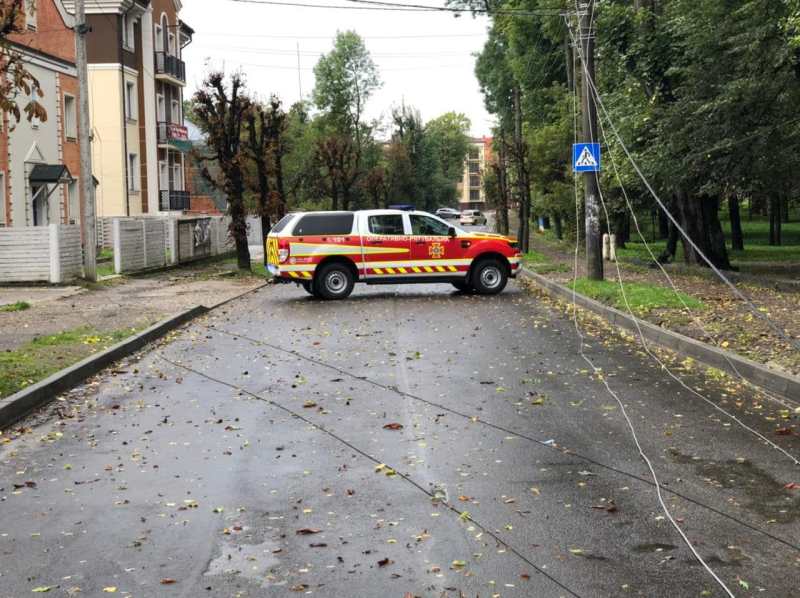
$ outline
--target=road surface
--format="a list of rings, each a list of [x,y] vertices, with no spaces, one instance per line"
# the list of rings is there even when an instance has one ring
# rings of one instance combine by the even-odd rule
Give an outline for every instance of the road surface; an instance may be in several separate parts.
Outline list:
[[[149,351],[77,389],[47,412],[26,422],[27,432],[0,447],[0,598],[21,597],[50,586],[49,595],[118,596],[229,597],[313,595],[339,597],[562,597],[656,596],[672,598],[727,595],[668,520],[625,418],[626,413],[663,486],[662,500],[691,545],[735,596],[800,596],[800,491],[783,487],[800,479],[800,467],[676,383],[636,346],[598,328],[587,338],[583,353],[602,371],[602,381],[583,358],[574,326],[562,312],[512,283],[499,297],[459,294],[447,285],[357,287],[350,300],[334,303],[315,300],[293,285],[272,285],[195,321]],[[795,427],[798,416],[780,403],[757,399],[731,381],[716,381],[676,364],[685,382],[797,457],[796,436],[773,435],[775,427]]]

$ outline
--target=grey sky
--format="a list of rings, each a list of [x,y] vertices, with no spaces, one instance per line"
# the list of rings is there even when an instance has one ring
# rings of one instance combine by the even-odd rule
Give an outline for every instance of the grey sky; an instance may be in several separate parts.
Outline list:
[[[487,18],[455,17],[451,14],[387,11],[324,9],[252,4],[225,0],[183,0],[182,19],[195,29],[194,42],[183,51],[187,67],[187,98],[201,82],[208,64],[232,70],[241,67],[246,74],[249,88],[260,94],[278,93],[287,107],[299,99],[296,45],[300,44],[300,72],[303,95],[307,97],[314,85],[313,67],[321,54],[330,51],[336,30],[354,29],[362,36],[378,67],[384,84],[368,105],[368,118],[375,118],[388,114],[391,105],[405,99],[406,104],[419,108],[425,122],[451,110],[464,113],[472,120],[472,135],[490,134],[490,116],[486,112],[474,73],[475,58],[471,54],[481,49],[486,38]],[[290,2],[344,6],[359,6],[342,0],[284,0]],[[431,36],[409,38],[387,36]],[[427,0],[428,5],[443,4]]]

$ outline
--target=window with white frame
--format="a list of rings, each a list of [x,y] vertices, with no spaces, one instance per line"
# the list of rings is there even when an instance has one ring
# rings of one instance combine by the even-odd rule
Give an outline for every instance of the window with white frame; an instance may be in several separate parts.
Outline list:
[[[76,105],[76,99],[74,95],[64,94],[64,124],[65,136],[69,139],[77,139],[77,128]]]
[[[5,178],[5,173],[0,171],[0,228],[6,227],[6,201]]]
[[[182,175],[181,177],[182,172],[181,165],[178,161],[173,164],[173,186],[175,190],[183,190],[182,179]]]
[[[79,181],[76,179],[67,185],[68,205],[68,216],[70,224],[78,224],[80,221],[80,192]]]
[[[133,52],[135,49],[134,20],[128,15],[122,15],[122,27],[121,27],[123,42],[123,47],[127,50]]]
[[[166,105],[164,96],[161,94],[157,94],[157,120],[160,122],[166,122]]]
[[[134,121],[138,120],[138,98],[136,92],[136,84],[130,81],[126,81],[125,114],[127,119]]]
[[[172,56],[176,56],[176,36],[172,33],[168,33],[168,53]]]
[[[140,190],[140,180],[139,157],[137,153],[130,153],[128,156],[128,191],[137,192]]]
[[[36,31],[37,27],[37,17],[38,9],[36,0],[25,0],[25,13],[26,25],[28,29]]]
[[[159,188],[162,190],[169,190],[169,176],[168,165],[166,161],[159,161]]]
[[[171,100],[171,122],[174,124],[182,124],[180,116],[180,103],[176,100]]]
[[[163,52],[164,50],[163,28],[159,25],[154,25],[155,45],[155,50],[158,52]]]

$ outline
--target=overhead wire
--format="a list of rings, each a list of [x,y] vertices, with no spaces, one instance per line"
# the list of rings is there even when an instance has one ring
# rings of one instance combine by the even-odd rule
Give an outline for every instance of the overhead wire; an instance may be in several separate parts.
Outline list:
[[[232,2],[252,4],[277,5],[295,7],[328,9],[384,11],[399,12],[434,12],[460,14],[466,13],[473,14],[492,15],[496,14],[535,17],[549,17],[562,16],[565,12],[560,9],[550,9],[534,11],[507,9],[458,8],[439,6],[430,6],[400,3],[382,2],[373,2],[366,0],[341,0],[358,4],[364,4],[364,6],[327,5],[283,2],[275,0],[228,0]]]

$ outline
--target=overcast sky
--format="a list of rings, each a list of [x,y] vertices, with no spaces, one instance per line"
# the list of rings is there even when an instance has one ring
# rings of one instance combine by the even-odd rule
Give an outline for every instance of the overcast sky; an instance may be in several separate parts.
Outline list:
[[[486,38],[487,18],[457,17],[447,13],[411,12],[306,8],[237,2],[232,0],[183,0],[182,19],[195,30],[194,40],[184,51],[187,73],[186,98],[190,96],[201,82],[209,64],[219,68],[224,64],[227,70],[242,68],[246,74],[249,88],[265,96],[276,92],[288,107],[299,99],[301,84],[303,97],[308,97],[314,85],[313,68],[321,54],[329,52],[337,30],[354,30],[362,36],[379,69],[383,85],[367,106],[368,118],[375,118],[388,114],[391,105],[405,99],[405,103],[419,108],[425,122],[449,111],[463,112],[471,119],[473,136],[490,135],[491,117],[485,110],[474,71],[475,58],[471,55],[481,49]],[[344,0],[280,0],[290,2],[356,7]],[[443,6],[435,0],[398,0],[402,2]],[[297,43],[300,47],[300,82],[298,80]]]

